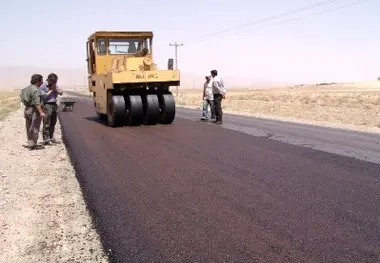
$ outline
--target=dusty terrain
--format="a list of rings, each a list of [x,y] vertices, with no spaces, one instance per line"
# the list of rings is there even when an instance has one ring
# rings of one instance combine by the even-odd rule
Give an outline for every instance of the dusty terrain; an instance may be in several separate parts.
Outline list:
[[[374,87],[360,87],[353,85],[333,85],[329,86],[315,86],[252,90],[243,89],[237,90],[230,89],[222,105],[225,112],[234,113],[266,118],[283,120],[337,127],[348,128],[358,130],[376,130],[380,128],[380,88]],[[178,106],[200,109],[202,92],[200,89],[187,90],[181,89],[179,95],[176,99]]]
[[[108,262],[104,254],[97,234],[93,228],[91,220],[82,197],[81,191],[64,145],[63,143],[44,149],[31,152],[22,146],[26,144],[26,138],[23,115],[18,99],[15,95],[1,93],[1,110],[3,119],[0,123],[0,138],[1,142],[0,149],[1,160],[0,165],[0,222],[1,226],[0,235],[0,262],[8,263],[27,262]],[[56,129],[57,139],[61,140],[60,125],[58,122]],[[15,112],[8,114],[4,114],[15,108]],[[10,103],[3,105],[3,100]]]

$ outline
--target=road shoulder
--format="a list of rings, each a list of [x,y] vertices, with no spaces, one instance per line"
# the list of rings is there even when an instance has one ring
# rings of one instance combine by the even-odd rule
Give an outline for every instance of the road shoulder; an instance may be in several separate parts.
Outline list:
[[[8,116],[4,121],[0,122],[0,138],[2,142],[0,146],[0,154],[2,161],[0,165],[0,218],[1,226],[0,237],[1,243],[0,248],[1,262],[109,262],[103,251],[100,240],[92,225],[91,219],[82,196],[81,190],[64,144],[49,147],[43,150],[30,151],[22,146],[26,144],[26,137],[22,109],[18,109],[15,113]],[[59,120],[56,127],[57,139],[62,140]]]

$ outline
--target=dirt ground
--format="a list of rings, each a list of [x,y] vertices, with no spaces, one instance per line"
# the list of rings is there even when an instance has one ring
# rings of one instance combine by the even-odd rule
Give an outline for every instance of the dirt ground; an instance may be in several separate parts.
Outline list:
[[[72,166],[63,143],[55,146],[50,146],[42,150],[30,151],[22,146],[26,144],[26,136],[22,108],[16,110],[0,122],[0,154],[1,158],[0,171],[0,263],[6,263],[63,262],[108,262],[96,232],[93,228],[89,214],[87,210]],[[56,128],[56,138],[62,141],[59,121]],[[9,107],[13,108],[20,107],[17,100]],[[1,103],[2,109],[5,104]]]
[[[274,119],[304,123],[366,131],[380,132],[380,87],[360,87],[353,85],[338,85],[328,86],[315,86],[253,90],[244,89],[236,90],[231,89],[227,91],[226,98],[221,104],[225,112],[246,115],[270,119]],[[179,96],[175,98],[178,106],[200,109],[202,98],[202,90],[198,89],[180,89]]]

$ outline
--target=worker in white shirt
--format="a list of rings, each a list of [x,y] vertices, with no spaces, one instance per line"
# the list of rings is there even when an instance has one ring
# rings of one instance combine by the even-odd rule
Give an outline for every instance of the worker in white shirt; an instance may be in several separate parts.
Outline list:
[[[222,121],[223,113],[221,103],[223,101],[221,100],[225,98],[226,91],[223,80],[218,74],[217,70],[213,70],[209,73],[211,73],[212,79],[212,86],[214,101],[215,112],[216,120],[212,123],[218,124],[222,124],[223,119]]]
[[[210,75],[209,73],[205,75],[206,80],[204,84],[203,93],[203,105],[202,116],[201,120],[208,120],[208,107],[210,107],[211,115],[211,119],[215,119],[214,99],[212,87],[211,74]]]

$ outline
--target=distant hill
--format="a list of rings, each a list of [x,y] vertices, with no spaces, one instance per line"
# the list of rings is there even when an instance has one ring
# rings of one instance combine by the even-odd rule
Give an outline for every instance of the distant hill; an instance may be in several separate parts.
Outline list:
[[[46,78],[49,73],[54,72],[59,76],[59,82],[61,86],[69,87],[82,86],[87,86],[87,72],[86,68],[82,69],[48,68],[42,68],[26,66],[0,66],[0,90],[19,88],[29,84],[31,75],[35,73],[42,74]],[[285,86],[281,83],[276,83],[264,80],[246,78],[244,79],[223,75],[225,83],[228,88],[258,88],[280,86]],[[202,88],[204,81],[204,77],[205,76],[185,73],[181,73],[181,84],[180,88]]]
[[[86,71],[79,69],[50,69],[34,67],[22,66],[0,66],[0,89],[18,88],[27,85],[30,81],[30,76],[36,73],[42,74],[45,79],[48,75],[48,74],[52,72],[56,73],[59,77],[59,83],[64,86],[68,86],[77,84],[82,85],[87,84],[85,83],[86,77]]]

